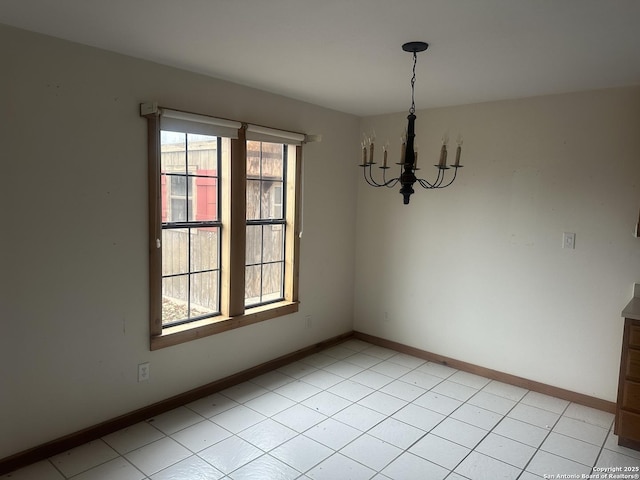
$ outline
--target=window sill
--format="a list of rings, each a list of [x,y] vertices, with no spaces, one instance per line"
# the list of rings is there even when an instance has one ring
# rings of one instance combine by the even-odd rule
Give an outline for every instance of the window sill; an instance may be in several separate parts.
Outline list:
[[[274,318],[297,312],[299,302],[283,301],[247,309],[244,314],[232,317],[220,316],[164,329],[162,334],[151,337],[150,350],[156,350],[202,338]]]

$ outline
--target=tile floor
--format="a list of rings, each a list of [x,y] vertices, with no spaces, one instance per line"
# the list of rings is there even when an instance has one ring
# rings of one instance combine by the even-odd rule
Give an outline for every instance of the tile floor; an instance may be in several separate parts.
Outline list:
[[[443,366],[356,340],[349,341],[197,401],[7,475],[11,480],[126,480],[291,479],[460,480],[537,479],[560,474],[590,474],[593,467],[639,467],[640,452],[619,447],[612,431],[613,415]]]

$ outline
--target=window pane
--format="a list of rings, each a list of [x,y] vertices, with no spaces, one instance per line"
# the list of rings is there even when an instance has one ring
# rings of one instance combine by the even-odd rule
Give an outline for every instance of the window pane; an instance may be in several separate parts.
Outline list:
[[[193,178],[195,185],[195,205],[191,202],[193,213],[195,217],[195,221],[216,221],[219,217],[219,210],[218,179],[215,177],[204,177],[198,176]]]
[[[261,147],[261,142],[257,141],[247,141],[247,173],[246,171],[247,178],[259,178],[261,174]]]
[[[190,290],[190,305],[191,309],[190,313],[190,317],[195,317],[219,312],[218,299],[219,285],[219,274],[217,270],[211,272],[197,273],[190,276],[191,281]]]
[[[281,299],[283,296],[282,292],[283,284],[283,263],[280,262],[276,263],[264,264],[262,277],[263,281],[262,286],[262,302],[272,301]]]
[[[262,181],[261,188],[262,188],[261,199],[261,219],[279,219],[283,218],[283,198],[282,181]]]
[[[188,276],[183,276],[171,277],[162,279],[162,323],[164,324],[184,319],[188,317]]]
[[[285,230],[282,225],[268,225],[263,227],[263,261],[266,262],[280,261],[284,259],[284,232]]]
[[[266,142],[262,142],[262,154],[261,177],[265,179],[276,180],[282,180],[283,178],[284,167],[283,156],[283,144],[270,143]]]
[[[205,171],[207,175],[217,176],[218,141],[217,137],[213,136],[194,134],[187,134],[188,160],[189,172],[200,172]]]
[[[186,133],[161,131],[161,173],[180,173],[184,175],[187,173],[186,150]]]
[[[219,229],[216,227],[207,227],[203,228],[197,228],[191,229],[191,271],[196,272],[208,270],[215,270],[219,269]]]
[[[186,273],[188,272],[189,236],[187,229],[162,229],[162,275],[172,275]]]
[[[247,266],[245,274],[245,306],[255,305],[261,302],[260,296],[262,279],[261,276],[261,265],[254,266]]]
[[[263,227],[260,225],[251,225],[246,227],[246,256],[245,261],[246,265],[253,265],[261,262],[262,254],[261,256],[262,248],[262,231]]]
[[[261,206],[261,194],[260,196],[261,188],[261,180],[252,180],[248,179],[246,186],[247,203],[246,208],[246,218],[250,220],[260,219]]]

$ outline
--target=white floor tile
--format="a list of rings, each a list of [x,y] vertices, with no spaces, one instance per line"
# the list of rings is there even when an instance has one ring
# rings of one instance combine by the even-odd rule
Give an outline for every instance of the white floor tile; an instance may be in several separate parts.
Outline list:
[[[640,459],[640,451],[635,450],[618,445],[618,436],[614,434],[612,429],[609,434],[605,443],[604,448],[623,455],[630,456],[635,458]]]
[[[353,402],[360,400],[374,391],[375,390],[362,384],[349,379],[335,385],[327,390],[328,391]]]
[[[336,361],[336,362],[323,368],[323,370],[333,374],[341,377],[344,379],[349,378],[364,370],[363,368],[351,363],[344,361]]]
[[[274,392],[282,395],[296,402],[300,402],[322,391],[321,389],[310,384],[297,380],[278,388]]]
[[[292,480],[296,479],[300,476],[300,472],[269,455],[265,454],[233,472],[228,476],[233,480],[255,480],[259,479],[280,480]]]
[[[296,404],[295,402],[277,393],[269,392],[246,402],[244,405],[252,409],[265,416],[269,417],[278,413]]]
[[[204,417],[185,407],[179,407],[147,420],[151,425],[166,434],[170,435],[178,431],[200,422],[204,420]]]
[[[536,452],[536,449],[530,446],[502,436],[494,433],[491,433],[481,441],[475,450],[478,452],[519,468],[524,468]]]
[[[640,467],[640,461],[636,458],[619,453],[604,449],[601,453],[597,461],[595,466],[602,468],[611,467]],[[632,472],[627,472],[630,474],[638,474],[637,469]]]
[[[396,351],[386,348],[378,346],[372,346],[362,351],[364,353],[381,359],[386,360],[396,355],[397,353]]]
[[[213,416],[223,412],[238,405],[238,403],[233,400],[218,393],[216,393],[185,405],[190,409],[203,416],[203,417],[210,418]]]
[[[386,417],[378,412],[372,410],[357,404],[353,404],[334,415],[333,418],[341,422],[351,426],[361,431],[366,431],[383,421]]]
[[[539,480],[543,478],[544,477],[542,477],[526,471],[523,471],[518,480]]]
[[[238,436],[251,443],[266,452],[297,436],[297,432],[271,419],[267,419],[259,423],[240,432]]]
[[[573,403],[571,403],[564,413],[564,416],[578,420],[604,428],[609,430],[612,425],[616,415],[596,409]]]
[[[171,438],[167,437],[126,454],[124,457],[145,474],[149,476],[154,474],[192,455],[190,451]]]
[[[391,395],[377,391],[365,397],[358,402],[357,403],[363,406],[371,409],[388,416],[391,415],[399,410],[407,404],[407,402]]]
[[[236,436],[232,436],[200,452],[199,456],[223,473],[228,474],[247,464],[253,460],[263,455],[262,451],[253,445],[242,439]]]
[[[541,450],[536,453],[526,469],[526,470],[539,476],[554,476],[559,474],[566,475],[577,475],[586,474],[591,472],[591,468],[581,464],[553,454]]]
[[[529,392],[526,389],[519,387],[500,382],[493,380],[483,388],[483,391],[507,398],[514,401],[519,401]]]
[[[554,432],[569,436],[598,446],[602,446],[608,434],[608,430],[591,424],[563,416],[557,423],[553,430]]]
[[[390,361],[384,361],[375,365],[370,368],[371,370],[382,374],[392,378],[397,379],[410,372],[412,370],[409,368]]]
[[[444,380],[433,388],[431,391],[450,397],[463,402],[466,401],[479,391],[474,388],[447,380]]]
[[[251,382],[260,386],[268,390],[273,390],[293,381],[294,379],[290,376],[282,373],[278,371],[274,370],[261,375],[252,379],[251,378]]]
[[[432,434],[428,434],[411,447],[408,451],[445,468],[452,470],[470,453],[470,449],[445,439]]]
[[[319,352],[319,353],[314,354],[301,359],[301,361],[319,369],[325,368],[337,362],[337,359]]]
[[[353,460],[338,453],[331,456],[315,467],[308,472],[307,476],[315,480],[334,480],[338,479],[347,480],[369,480],[376,472],[369,468]]]
[[[365,370],[353,376],[350,380],[354,381],[376,390],[392,382],[393,379],[379,373],[369,370]]]
[[[343,347],[353,350],[357,352],[362,351],[368,348],[372,347],[372,344],[358,339],[351,339],[339,344]]]
[[[312,409],[301,404],[297,404],[273,416],[272,419],[300,433],[321,422],[326,419],[326,416]]]
[[[0,478],[9,480],[65,480],[65,478],[49,461],[45,460],[25,467],[1,477]]]
[[[108,435],[101,439],[115,450],[122,455],[160,439],[166,436],[147,422],[141,422]]]
[[[268,390],[255,383],[249,382],[246,382],[230,387],[220,392],[223,395],[239,403],[244,403],[252,399],[260,396],[268,392]]]
[[[333,450],[303,435],[299,435],[281,445],[269,453],[286,464],[296,469],[301,472],[306,472],[333,454]]]
[[[493,429],[493,433],[495,433],[528,445],[536,448],[540,446],[549,433],[548,430],[517,420],[506,417]]]
[[[516,402],[507,398],[496,395],[484,391],[480,391],[467,401],[468,404],[474,405],[497,413],[501,415],[506,415],[516,404]]]
[[[243,405],[238,405],[209,419],[223,428],[233,433],[237,433],[258,423],[265,419],[265,416]]]
[[[487,431],[472,425],[450,418],[446,418],[431,431],[431,433],[466,447],[473,449],[488,433]]]
[[[357,351],[345,347],[341,345],[338,345],[325,350],[324,349],[322,353],[329,356],[337,359],[342,360],[351,356],[357,353]]]
[[[231,436],[231,432],[208,420],[206,420],[173,434],[171,437],[194,453],[196,453]]]
[[[78,474],[104,463],[117,457],[118,453],[101,440],[96,440],[67,451],[63,453],[50,458],[51,463],[62,472],[65,476],[70,477]]]
[[[552,412],[528,405],[527,405],[521,403],[517,405],[508,413],[507,417],[511,418],[543,428],[548,430],[552,429],[560,417],[560,415]]]
[[[313,372],[317,370],[317,368],[309,364],[302,361],[298,361],[286,365],[276,370],[279,372],[294,378],[298,379]]]
[[[496,413],[474,405],[464,404],[451,414],[450,417],[473,425],[486,430],[491,430],[502,418],[502,416]]]
[[[451,367],[433,362],[428,362],[416,368],[417,370],[440,378],[445,379],[449,377],[458,371]]]
[[[401,353],[387,359],[392,362],[409,368],[414,369],[427,362],[426,361],[416,357],[409,355]]]
[[[521,403],[553,412],[558,414],[562,414],[570,403],[570,402],[558,398],[532,391],[530,391],[522,398]]]
[[[377,471],[381,470],[401,454],[403,450],[387,442],[368,434],[364,434],[342,449],[341,453]]]
[[[310,374],[300,378],[301,381],[312,384],[313,385],[324,390],[344,380],[344,378],[338,375],[323,370],[319,370]]]
[[[360,352],[362,353],[357,353],[344,359],[346,362],[351,363],[360,367],[364,369],[367,369],[383,361],[383,359],[373,356]]]
[[[417,370],[409,372],[398,379],[409,384],[423,389],[428,390],[434,387],[444,380],[443,379]]]
[[[600,447],[563,435],[551,432],[539,449],[583,464],[589,466],[593,466],[596,459],[601,449]]]
[[[424,394],[413,401],[414,404],[434,411],[444,415],[449,415],[460,406],[463,402],[441,394],[431,391]]]
[[[394,381],[386,385],[379,390],[381,392],[386,393],[406,401],[410,402],[416,399],[425,393],[427,391],[420,387],[398,380],[394,380]]]
[[[374,436],[402,449],[406,449],[421,437],[425,435],[425,431],[419,429],[393,418],[388,418],[368,431],[370,435]]]
[[[479,390],[485,386],[490,382],[490,379],[477,375],[462,371],[458,371],[452,375],[447,378],[447,380],[465,385]]]
[[[395,480],[442,480],[449,472],[448,470],[413,454],[409,453],[404,453],[383,470],[381,473]]]
[[[339,450],[362,434],[360,430],[333,419],[327,419],[312,427],[305,432],[304,435],[314,440],[335,450]]]
[[[430,431],[432,429],[445,418],[445,416],[433,411],[414,404],[409,404],[391,416],[395,419],[416,427],[426,432]]]
[[[521,469],[474,451],[467,456],[455,470],[455,472],[464,476],[472,480],[516,480],[521,472]]]
[[[193,455],[151,476],[151,480],[218,480],[223,478],[224,474],[198,456]]]
[[[145,475],[137,469],[130,463],[122,457],[118,457],[92,469],[73,477],[73,480],[141,480],[145,478]]]
[[[330,416],[351,405],[352,402],[344,398],[329,392],[323,391],[301,402],[304,405],[316,411],[325,415]]]

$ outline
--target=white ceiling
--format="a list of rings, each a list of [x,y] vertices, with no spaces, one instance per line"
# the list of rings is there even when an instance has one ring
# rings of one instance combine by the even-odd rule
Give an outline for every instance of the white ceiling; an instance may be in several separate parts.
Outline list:
[[[10,25],[216,77],[335,109],[363,116],[408,110],[409,104],[412,55],[401,50],[402,43],[419,40],[431,43],[428,51],[418,55],[416,90],[417,109],[600,88],[640,84],[640,0],[62,0],[1,0],[0,23]]]

